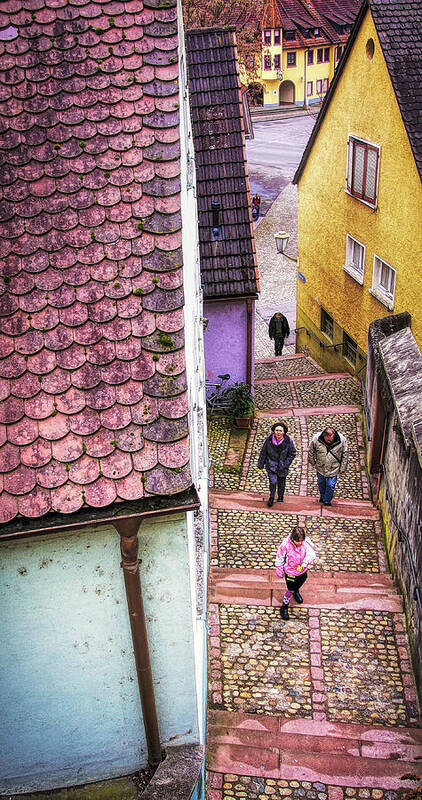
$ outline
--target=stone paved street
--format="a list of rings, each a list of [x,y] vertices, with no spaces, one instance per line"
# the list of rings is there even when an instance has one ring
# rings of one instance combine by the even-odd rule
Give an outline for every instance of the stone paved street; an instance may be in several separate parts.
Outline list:
[[[283,800],[287,798],[294,800],[346,800],[350,798],[354,800],[399,800],[404,797],[406,790],[398,791],[390,790],[347,787],[334,787],[320,782],[278,780],[253,776],[247,776],[228,774],[211,773],[209,777],[210,790],[219,790],[223,792],[218,796],[225,800],[267,800]]]
[[[228,510],[218,510],[217,523],[218,547],[218,567],[257,569],[273,568],[275,555],[279,544],[291,531],[293,526],[298,524],[298,516],[289,514],[271,515],[264,512],[251,512]],[[318,557],[312,568],[314,570],[334,571],[379,572],[378,545],[378,537],[373,520],[306,517],[306,525]]]
[[[415,787],[422,786],[422,735],[416,689],[409,654],[401,599],[387,570],[379,514],[370,501],[362,428],[359,386],[351,377],[324,375],[307,356],[286,357],[257,363],[257,411],[243,458],[240,474],[228,473],[228,452],[233,446],[227,421],[213,419],[210,424],[211,496],[210,528],[211,568],[209,579],[209,707],[207,800],[255,800],[260,797],[322,800],[416,800]],[[349,438],[349,468],[337,483],[332,509],[323,509],[317,501],[316,472],[306,463],[310,436],[331,424]],[[282,620],[279,611],[286,585],[275,576],[274,561],[278,545],[297,523],[305,526],[318,556],[301,591],[305,603],[290,602],[288,621]],[[285,503],[267,509],[268,481],[266,473],[257,471],[258,454],[271,426],[283,413],[297,450],[287,481]]]

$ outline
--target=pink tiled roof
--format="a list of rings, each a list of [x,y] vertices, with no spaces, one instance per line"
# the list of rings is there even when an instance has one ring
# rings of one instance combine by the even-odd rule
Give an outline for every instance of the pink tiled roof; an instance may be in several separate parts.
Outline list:
[[[177,39],[176,4],[174,0],[110,0],[3,0],[0,13],[0,301],[0,524],[20,516],[34,518],[53,512],[68,513],[156,495],[174,494],[190,486],[184,346],[181,237]]]

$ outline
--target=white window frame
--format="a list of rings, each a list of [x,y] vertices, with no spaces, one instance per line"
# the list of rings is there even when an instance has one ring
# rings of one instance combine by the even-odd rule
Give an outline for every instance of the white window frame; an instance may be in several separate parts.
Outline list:
[[[377,208],[379,182],[380,164],[380,155],[381,149],[379,145],[352,134],[348,134],[347,153],[346,193],[373,209]],[[355,143],[366,148],[368,150],[375,151],[377,155],[377,160],[375,182],[375,190],[374,197],[370,198],[365,192],[366,186],[364,185],[362,192],[358,192],[354,187],[354,177],[353,172],[355,147]],[[364,167],[363,182],[365,185],[366,177],[366,172],[367,156],[365,156]]]
[[[396,278],[397,274],[395,269],[383,259],[375,254],[373,264],[373,269],[372,288],[369,290],[371,294],[390,310],[392,311],[394,307],[394,301],[396,285]],[[380,282],[382,266],[386,267],[391,271],[390,288],[384,287]]]
[[[348,234],[346,235],[346,259],[343,268],[353,279],[361,285],[363,285],[364,280],[364,276],[366,253],[366,247],[360,241]],[[353,246],[355,243],[363,250],[361,263],[358,267],[352,262]]]

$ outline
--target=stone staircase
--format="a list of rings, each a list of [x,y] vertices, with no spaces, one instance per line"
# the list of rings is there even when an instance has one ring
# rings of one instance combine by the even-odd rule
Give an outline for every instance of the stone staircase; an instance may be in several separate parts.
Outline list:
[[[419,797],[422,790],[422,739],[414,679],[408,653],[402,602],[386,566],[378,511],[370,502],[360,419],[359,384],[349,375],[325,375],[310,358],[296,355],[256,362],[258,412],[238,475],[224,475],[223,467],[228,435],[214,426],[212,447],[213,485],[210,494],[211,566],[209,578],[209,698],[207,760],[207,800],[251,800],[261,796],[279,800],[285,797],[324,800],[346,800],[353,797],[380,800]],[[275,575],[274,558],[279,543],[296,523],[305,524],[319,557],[303,588],[304,605],[291,604],[289,622],[283,622],[278,613],[286,585]],[[307,465],[308,441],[313,432],[331,423],[349,436],[350,466],[344,478],[339,480],[331,509],[318,505],[315,476]],[[273,420],[285,416],[299,455],[288,479],[284,503],[268,509],[266,477],[256,471],[257,454]]]

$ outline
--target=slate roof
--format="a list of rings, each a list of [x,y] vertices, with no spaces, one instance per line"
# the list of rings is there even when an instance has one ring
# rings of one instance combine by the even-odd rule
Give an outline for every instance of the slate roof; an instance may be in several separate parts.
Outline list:
[[[420,176],[422,177],[422,0],[370,0],[370,8],[387,66],[391,81]]]
[[[422,179],[422,121],[421,117],[422,103],[422,0],[364,0],[347,44],[345,52],[334,75],[333,80],[325,97],[318,117],[293,180],[294,185],[298,183],[306,164],[308,157],[321,126],[346,64],[348,56],[358,35],[363,20],[369,8],[375,25],[405,128],[420,176]]]
[[[378,345],[385,373],[389,384],[403,434],[408,445],[409,443],[412,425],[420,423],[421,417],[422,375],[422,356],[410,328],[405,328],[381,340]]]
[[[183,491],[192,484],[189,463],[184,345],[180,197],[177,26],[175,0],[110,0],[3,0],[0,10],[0,290],[0,523],[19,517],[36,518],[56,512],[64,514]]]
[[[188,30],[186,37],[189,83],[196,167],[201,279],[205,299],[256,296],[258,289],[257,264],[251,214],[251,205],[246,157],[242,104],[234,32],[223,28]],[[216,217],[212,207],[212,202],[221,203],[218,217],[221,239],[217,241],[213,233]]]

